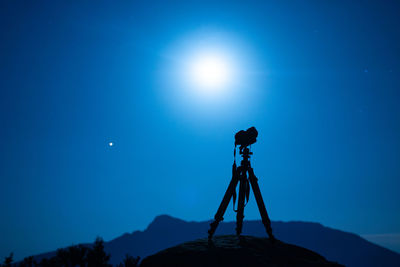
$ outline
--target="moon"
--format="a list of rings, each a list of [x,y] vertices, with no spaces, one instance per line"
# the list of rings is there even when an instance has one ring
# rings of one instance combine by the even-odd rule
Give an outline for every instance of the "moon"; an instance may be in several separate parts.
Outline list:
[[[250,73],[255,73],[253,69],[256,69],[251,51],[242,39],[220,31],[216,32],[202,30],[200,33],[190,35],[174,42],[162,53],[163,59],[162,66],[159,77],[162,82],[159,91],[161,95],[169,105],[171,112],[185,116],[194,116],[198,117],[215,116],[224,116],[243,99],[243,94],[250,95],[252,91],[248,89],[256,83],[256,79],[250,79]]]
[[[235,72],[236,68],[233,60],[230,54],[221,49],[209,48],[201,49],[192,51],[186,59],[184,72],[186,77],[186,89],[191,90],[194,95],[195,96],[203,99],[214,100],[220,99],[222,97],[227,97],[227,95],[235,84]]]
[[[212,90],[213,91],[220,90],[228,84],[231,77],[231,70],[228,61],[224,56],[213,53],[205,53],[195,56],[192,60],[189,70],[189,74],[190,78],[194,85],[202,90],[208,91]]]

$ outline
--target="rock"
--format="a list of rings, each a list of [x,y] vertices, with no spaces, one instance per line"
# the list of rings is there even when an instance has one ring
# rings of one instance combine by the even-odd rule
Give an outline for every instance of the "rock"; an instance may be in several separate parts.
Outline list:
[[[322,256],[310,250],[297,246],[278,241],[272,242],[268,239],[249,236],[243,236],[239,237],[231,235],[225,236],[217,236],[213,238],[213,242],[209,244],[206,238],[184,243],[174,247],[169,248],[147,257],[141,263],[140,267],[151,267],[155,266],[166,267],[181,267],[185,266],[200,267],[204,266],[211,267],[230,267],[249,266],[253,267],[266,266],[282,267],[295,266],[309,267],[318,266],[340,267],[340,264],[329,262]]]

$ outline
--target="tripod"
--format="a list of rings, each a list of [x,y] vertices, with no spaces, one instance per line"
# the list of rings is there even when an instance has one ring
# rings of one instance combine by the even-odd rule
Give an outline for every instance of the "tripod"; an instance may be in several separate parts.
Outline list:
[[[236,233],[239,237],[241,235],[244,216],[245,199],[249,200],[250,187],[249,182],[250,182],[264,226],[271,240],[274,242],[275,238],[272,233],[271,223],[257,182],[258,180],[254,174],[253,168],[251,167],[249,159],[252,154],[247,146],[245,147],[240,147],[240,151],[239,151],[243,158],[239,167],[236,167],[236,163],[235,161],[232,167],[232,178],[221,203],[214,217],[214,221],[210,224],[210,228],[208,231],[208,238],[211,240],[219,223],[223,220],[223,216],[232,197],[235,205],[236,193],[235,188],[240,181],[238,203],[236,219]]]

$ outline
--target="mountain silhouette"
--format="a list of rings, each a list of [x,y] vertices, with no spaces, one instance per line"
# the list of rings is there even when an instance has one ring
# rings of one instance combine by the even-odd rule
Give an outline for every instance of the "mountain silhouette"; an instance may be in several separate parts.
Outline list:
[[[378,266],[395,267],[400,266],[400,254],[372,243],[355,234],[349,233],[323,226],[319,223],[301,222],[296,221],[288,222],[283,222],[277,221],[272,223],[272,227],[276,238],[286,243],[298,246],[314,251],[327,259],[328,261],[340,263],[348,267],[374,267]],[[104,243],[105,251],[111,255],[110,263],[115,264],[120,263],[126,254],[143,258],[156,253],[164,249],[197,239],[206,237],[210,221],[199,222],[189,221],[189,222],[166,215],[162,215],[156,217],[144,231],[136,231],[131,233],[127,233],[108,242]],[[263,238],[267,237],[263,224],[258,220],[245,221],[243,228],[243,234]],[[222,222],[216,232],[216,236],[221,235],[230,235],[235,233],[236,222]],[[55,251],[35,256],[37,260],[55,255]]]

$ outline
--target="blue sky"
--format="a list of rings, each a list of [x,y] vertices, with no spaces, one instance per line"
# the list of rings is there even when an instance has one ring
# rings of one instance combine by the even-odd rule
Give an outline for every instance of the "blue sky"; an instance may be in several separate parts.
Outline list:
[[[259,131],[258,142],[254,145],[252,162],[272,220],[297,220],[318,222],[331,227],[360,234],[397,236],[400,231],[400,137],[399,6],[396,2],[332,2],[206,1],[101,2],[97,4],[5,1],[1,4],[0,103],[1,142],[0,159],[0,237],[0,257],[14,251],[17,258],[77,243],[92,241],[98,234],[107,240],[126,232],[145,228],[158,214],[167,214],[187,220],[207,220],[212,218],[230,180],[234,132],[254,125]],[[184,83],[181,66],[188,54],[215,45],[236,59],[240,79],[216,100],[189,96],[194,89]],[[256,202],[252,199],[245,212],[246,219],[259,219]],[[225,219],[233,221],[233,213],[229,208]]]

